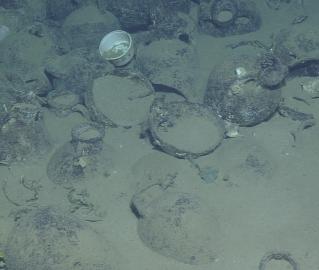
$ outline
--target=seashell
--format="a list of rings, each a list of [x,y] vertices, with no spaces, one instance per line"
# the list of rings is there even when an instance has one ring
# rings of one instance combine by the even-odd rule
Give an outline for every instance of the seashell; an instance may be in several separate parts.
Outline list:
[[[77,126],[72,129],[72,140],[77,142],[81,142],[92,143],[102,140],[105,134],[104,128],[102,128],[92,123],[84,123]]]

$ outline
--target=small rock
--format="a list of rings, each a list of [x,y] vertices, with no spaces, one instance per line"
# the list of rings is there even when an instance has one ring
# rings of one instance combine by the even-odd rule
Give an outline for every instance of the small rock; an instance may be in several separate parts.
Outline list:
[[[199,174],[202,180],[206,183],[213,183],[218,178],[219,170],[208,166],[208,167],[201,168]]]

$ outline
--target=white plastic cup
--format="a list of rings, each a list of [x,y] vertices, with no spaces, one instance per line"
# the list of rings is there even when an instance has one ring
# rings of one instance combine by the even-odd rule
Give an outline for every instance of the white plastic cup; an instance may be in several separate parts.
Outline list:
[[[110,62],[115,66],[123,66],[127,64],[131,61],[134,56],[135,52],[131,35],[124,31],[120,30],[116,30],[111,32],[104,36],[100,43],[99,48],[100,55],[106,60]]]

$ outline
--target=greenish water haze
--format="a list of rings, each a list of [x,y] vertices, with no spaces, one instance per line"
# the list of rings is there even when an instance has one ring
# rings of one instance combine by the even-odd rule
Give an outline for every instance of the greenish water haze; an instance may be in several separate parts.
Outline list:
[[[318,213],[319,173],[319,99],[319,76],[289,76],[280,88],[283,103],[293,110],[313,116],[308,122],[285,115],[287,110],[278,111],[266,121],[252,127],[240,127],[225,123],[232,138],[225,138],[213,153],[191,160],[174,157],[158,150],[148,138],[147,122],[124,126],[107,124],[104,137],[92,149],[81,140],[74,151],[74,127],[80,124],[101,120],[92,107],[88,109],[86,92],[96,87],[97,80],[115,68],[103,59],[119,57],[127,47],[127,43],[117,44],[100,57],[98,40],[92,54],[87,53],[91,39],[85,41],[73,39],[74,44],[85,44],[81,47],[72,49],[64,43],[73,43],[59,35],[52,37],[63,26],[63,22],[45,21],[42,12],[45,0],[26,0],[29,10],[22,5],[18,13],[14,13],[15,8],[3,9],[1,5],[19,5],[20,1],[0,1],[0,26],[7,25],[11,32],[2,41],[0,31],[0,138],[26,149],[16,161],[10,162],[3,157],[6,144],[0,144],[0,259],[11,260],[16,256],[6,257],[10,240],[19,221],[32,210],[53,205],[86,224],[78,236],[57,230],[55,237],[69,241],[57,243],[51,250],[49,245],[45,246],[47,228],[37,234],[28,227],[18,229],[21,236],[21,266],[27,261],[25,270],[33,270],[30,260],[36,254],[55,254],[57,257],[36,260],[36,265],[53,264],[61,258],[62,264],[49,269],[176,270],[260,270],[260,260],[269,252],[288,254],[299,264],[294,270],[317,269],[319,264],[319,217]],[[211,70],[233,54],[259,54],[262,50],[257,46],[242,46],[232,50],[231,45],[250,40],[271,50],[275,35],[282,29],[304,33],[311,31],[315,41],[308,40],[306,34],[300,36],[295,44],[308,44],[310,56],[317,61],[319,57],[311,48],[319,47],[319,0],[254,0],[262,21],[259,31],[240,35],[216,37],[203,34],[195,27],[188,45],[195,47],[197,66],[185,67],[185,74],[196,74],[191,102],[202,103]],[[193,202],[186,206],[180,201],[184,208],[174,208],[182,217],[173,224],[186,224],[181,248],[183,255],[188,254],[187,234],[195,231],[201,237],[206,233],[210,249],[205,249],[201,255],[211,249],[216,252],[207,264],[191,264],[200,257],[176,259],[179,250],[169,253],[168,244],[164,241],[168,226],[160,223],[151,228],[157,232],[157,238],[144,240],[149,234],[139,231],[148,227],[146,223],[139,225],[141,218],[132,207],[132,197],[151,185],[153,191],[136,203],[142,203],[153,198],[166,208],[172,198],[161,202],[157,192],[187,193],[200,198],[208,208],[185,216],[181,213],[199,205]],[[117,87],[105,86],[105,101],[112,97],[115,119],[120,118],[125,123],[131,123],[134,113],[142,111],[140,106],[147,104],[153,96],[168,101],[183,101],[184,97],[177,91],[157,91],[160,87],[153,91],[136,96],[129,84],[120,92]],[[39,114],[31,114],[44,124],[36,133],[48,137],[47,148],[40,146],[41,153],[31,151],[34,143],[20,126],[10,130],[18,121],[15,113],[9,121],[6,113],[22,108],[12,105],[32,101],[39,107]],[[80,92],[80,104],[68,108],[65,99],[60,102],[64,109],[59,115],[46,99],[48,84],[53,84],[52,91],[57,89],[77,93],[79,81],[91,81]],[[48,177],[48,165],[56,155],[63,158],[57,173],[71,173],[80,175],[63,184],[57,184]],[[294,269],[285,257],[267,262],[267,270]],[[147,45],[152,37],[131,33],[137,47],[136,58],[143,53],[143,40]],[[88,16],[72,19],[72,25],[89,21],[90,16],[102,19],[94,8]],[[186,121],[177,133],[181,141],[191,133],[186,131],[194,124]],[[160,78],[162,82],[179,76],[164,67],[155,66],[168,72]],[[196,21],[199,7],[194,0],[189,20]],[[150,247],[153,240],[162,243],[163,252],[157,252],[159,248]],[[136,72],[141,72],[134,59],[127,67]],[[94,141],[98,129],[88,130],[90,142]],[[140,207],[141,214],[157,207],[155,202],[151,208]],[[111,265],[94,265],[95,260],[101,263],[101,258]],[[32,9],[37,16],[32,19],[26,17]],[[88,4],[97,7],[99,1],[87,0]],[[158,56],[164,55],[164,47],[154,53]],[[206,219],[200,214],[208,212],[213,216]],[[151,216],[155,219],[162,216],[160,212]],[[179,231],[171,236],[178,240]],[[216,239],[216,243],[211,244],[211,238]],[[106,17],[115,25],[112,17]],[[25,117],[32,115],[23,111]],[[170,123],[163,122],[168,129]],[[9,132],[14,135],[4,137]],[[75,154],[70,159],[69,152]],[[35,237],[43,237],[41,242]]]

